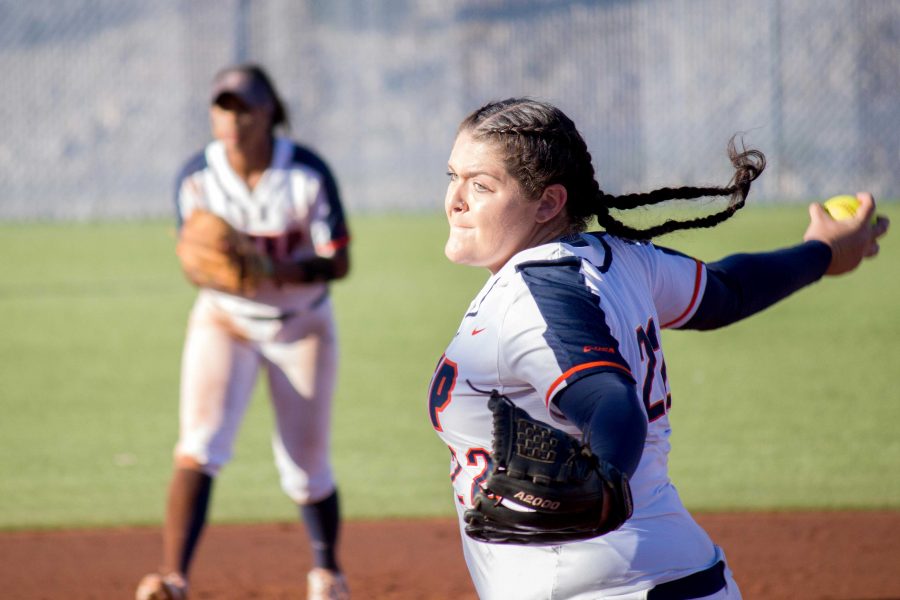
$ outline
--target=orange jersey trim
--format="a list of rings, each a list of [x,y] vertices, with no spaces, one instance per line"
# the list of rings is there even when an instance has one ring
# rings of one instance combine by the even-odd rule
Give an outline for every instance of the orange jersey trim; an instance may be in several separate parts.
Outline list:
[[[691,299],[686,309],[676,318],[668,322],[661,325],[661,328],[667,328],[677,323],[686,317],[686,315],[690,314],[698,300],[699,296],[702,271],[702,262],[695,260],[696,267],[695,272],[695,280],[694,287]]]
[[[349,235],[344,237],[316,246],[317,253],[324,254],[330,254],[349,245],[350,239]]]
[[[545,405],[549,406],[549,402],[555,391],[563,381],[573,374],[580,371],[596,367],[602,367],[606,366],[616,368],[624,372],[633,378],[631,371],[621,364],[609,361],[594,361],[596,362],[585,363],[572,368],[567,371],[557,378],[550,387],[545,398]]]

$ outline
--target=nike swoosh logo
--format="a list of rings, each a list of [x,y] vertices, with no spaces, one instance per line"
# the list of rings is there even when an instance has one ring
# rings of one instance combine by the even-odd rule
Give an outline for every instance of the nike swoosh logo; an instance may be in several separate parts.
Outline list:
[[[474,328],[471,333],[472,336],[477,335],[485,330],[485,328],[477,329],[479,328]]]

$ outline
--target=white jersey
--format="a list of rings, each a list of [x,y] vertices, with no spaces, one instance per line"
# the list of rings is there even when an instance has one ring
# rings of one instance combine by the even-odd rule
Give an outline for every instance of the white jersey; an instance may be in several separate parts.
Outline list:
[[[587,375],[605,371],[621,372],[634,380],[648,418],[648,430],[642,457],[632,480],[634,515],[621,529],[591,540],[549,547],[499,545],[476,542],[463,535],[466,560],[481,598],[500,597],[515,589],[521,598],[573,598],[633,592],[711,565],[717,555],[713,543],[688,514],[668,476],[671,396],[660,341],[660,329],[682,326],[695,312],[705,287],[706,267],[697,260],[645,243],[631,242],[601,233],[577,235],[520,252],[488,280],[466,312],[456,334],[439,361],[429,390],[429,414],[434,429],[451,450],[451,476],[459,514],[472,505],[473,495],[490,470],[492,416],[487,406],[490,390],[496,390],[532,416],[580,438],[580,431],[566,420],[553,401],[566,386]],[[543,588],[552,584],[554,593]]]
[[[176,190],[176,202],[180,223],[196,208],[206,209],[222,217],[237,229],[252,236],[260,250],[279,260],[308,258],[316,255],[328,257],[349,242],[349,236],[335,180],[325,163],[311,151],[298,145],[286,138],[276,138],[270,165],[252,191],[233,170],[227,160],[224,145],[217,141],[210,143],[204,151],[190,160],[179,175]],[[221,309],[233,314],[255,317],[276,317],[286,312],[307,310],[323,300],[327,290],[327,283],[317,283],[279,286],[265,281],[252,299],[213,290],[205,290]]]

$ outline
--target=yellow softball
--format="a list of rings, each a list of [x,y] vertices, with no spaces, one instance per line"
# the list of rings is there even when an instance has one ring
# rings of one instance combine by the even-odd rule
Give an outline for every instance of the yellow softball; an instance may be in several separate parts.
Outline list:
[[[860,203],[856,196],[850,195],[837,195],[826,200],[823,204],[826,211],[836,220],[843,220],[852,218],[859,207]],[[876,219],[873,214],[873,221]]]

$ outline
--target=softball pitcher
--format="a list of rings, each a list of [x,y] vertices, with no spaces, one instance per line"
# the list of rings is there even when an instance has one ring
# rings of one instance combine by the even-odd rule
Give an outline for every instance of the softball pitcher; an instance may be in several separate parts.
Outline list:
[[[451,228],[444,252],[453,263],[487,268],[492,274],[464,314],[462,322],[437,365],[429,391],[428,408],[432,426],[451,451],[451,475],[466,563],[481,599],[554,600],[626,600],[737,599],[741,597],[724,554],[687,512],[667,473],[671,428],[668,414],[678,406],[671,396],[660,334],[663,328],[710,329],[724,326],[756,313],[827,274],[846,273],[877,252],[877,239],[887,231],[887,219],[871,223],[875,207],[870,194],[858,194],[862,207],[852,221],[834,221],[816,204],[810,207],[811,221],[801,245],[769,253],[738,255],[708,264],[647,242],[651,237],[679,229],[715,225],[742,207],[751,184],[766,166],[759,151],[728,149],[735,172],[732,184],[719,188],[676,188],[615,198],[600,191],[587,147],[571,120],[554,106],[523,98],[487,104],[463,120],[450,156],[445,211]],[[727,195],[731,201],[722,212],[690,222],[671,221],[646,230],[634,229],[612,217],[609,210],[634,208],[669,199]],[[595,216],[606,232],[583,233]]]
[[[177,600],[187,598],[189,569],[206,520],[213,480],[231,458],[235,439],[260,371],[265,372],[275,417],[272,447],[283,490],[297,504],[311,541],[314,567],[307,576],[308,598],[318,600],[350,597],[336,554],[340,519],[337,489],[329,459],[330,416],[337,369],[338,350],[328,282],[344,277],[349,270],[348,231],[335,180],[325,163],[311,151],[273,132],[288,121],[284,106],[268,75],[257,65],[237,65],[221,71],[212,82],[210,117],[214,141],[188,162],[177,179],[176,201],[180,235],[178,253],[188,277],[201,287],[190,315],[183,353],[180,398],[180,429],[165,515],[162,562],[158,571],[145,577],[136,591],[137,600]],[[227,236],[213,239],[211,222],[229,230]],[[224,278],[214,271],[220,268],[234,271]]]

